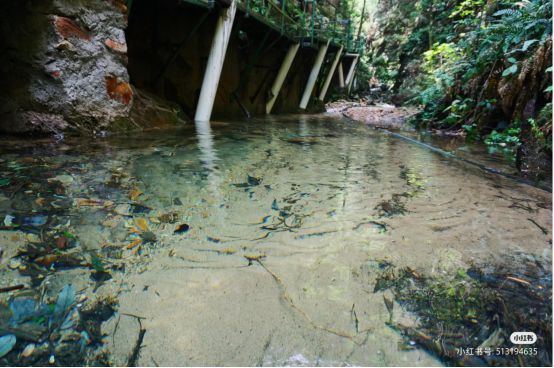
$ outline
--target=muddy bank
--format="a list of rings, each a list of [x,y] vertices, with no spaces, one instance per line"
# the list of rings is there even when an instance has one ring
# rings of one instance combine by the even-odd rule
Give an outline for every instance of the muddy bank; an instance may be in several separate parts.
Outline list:
[[[356,102],[341,100],[327,104],[326,109],[328,113],[337,114],[341,114],[346,117],[355,121],[361,122],[367,125],[380,128],[386,128],[404,130],[414,130],[413,127],[407,124],[407,120],[415,115],[420,111],[412,107],[398,107],[384,103],[380,103],[374,104],[366,100],[362,99]]]

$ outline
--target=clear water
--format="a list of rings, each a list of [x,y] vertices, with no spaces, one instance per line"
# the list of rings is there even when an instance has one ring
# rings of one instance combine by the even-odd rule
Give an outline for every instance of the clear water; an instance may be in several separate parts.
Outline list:
[[[125,264],[125,271],[112,271],[113,277],[95,292],[100,295],[118,293],[120,318],[104,325],[115,364],[124,364],[133,347],[139,326],[129,315],[142,316],[142,326],[147,330],[138,363],[144,365],[438,365],[442,364],[420,348],[408,351],[398,347],[402,337],[384,324],[390,318],[381,293],[373,293],[378,263],[384,261],[429,275],[451,275],[472,265],[503,263],[506,258],[523,254],[551,260],[551,194],[492,174],[367,127],[335,117],[291,116],[271,119],[191,125],[182,130],[84,141],[71,139],[59,144],[48,141],[2,142],[2,177],[13,180],[1,188],[0,213],[23,217],[38,214],[49,216],[45,231],[65,228],[78,237],[77,252],[102,254],[108,266]],[[72,199],[70,206],[59,205],[57,212],[36,199],[44,197],[49,178],[61,175],[72,176],[55,200]],[[93,287],[87,271],[61,270],[46,276],[52,288],[70,280],[82,288]],[[7,256],[14,256],[19,243],[12,240],[13,231],[2,230],[2,236],[8,243],[3,261],[5,284],[28,279],[7,268]],[[394,319],[407,324],[416,324],[415,317],[396,305]],[[74,198],[110,200],[101,206],[91,206]],[[122,256],[111,259],[107,249],[121,249]],[[149,211],[129,207],[133,203],[149,207]],[[188,231],[174,231],[185,223]],[[13,195],[19,182],[25,183]]]

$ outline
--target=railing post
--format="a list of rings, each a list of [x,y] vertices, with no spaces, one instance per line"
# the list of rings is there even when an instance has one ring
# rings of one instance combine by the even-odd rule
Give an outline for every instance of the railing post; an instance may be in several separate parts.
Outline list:
[[[213,38],[210,52],[207,63],[195,116],[195,121],[209,121],[210,119],[225,58],[226,52],[230,37],[233,25],[237,7],[237,0],[233,0],[229,8],[221,10],[216,24],[215,33]]]

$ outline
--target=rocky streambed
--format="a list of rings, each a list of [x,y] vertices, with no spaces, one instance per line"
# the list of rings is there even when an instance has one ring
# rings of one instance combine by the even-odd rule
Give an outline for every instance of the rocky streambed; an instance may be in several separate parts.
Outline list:
[[[549,365],[551,361],[551,229],[551,193],[473,167],[395,137],[337,117],[295,115],[272,120],[221,122],[152,134],[84,140],[70,137],[63,140],[13,140],[0,144],[0,201],[2,252],[0,271],[0,365],[428,365],[455,364]],[[535,351],[515,353],[509,335],[517,329],[531,330],[539,336]],[[502,354],[469,356],[457,352],[467,348],[499,350]]]

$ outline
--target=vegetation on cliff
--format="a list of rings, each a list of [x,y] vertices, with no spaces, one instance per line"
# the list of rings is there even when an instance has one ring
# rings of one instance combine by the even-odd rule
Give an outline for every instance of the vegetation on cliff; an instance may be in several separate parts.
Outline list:
[[[394,102],[419,104],[424,108],[417,122],[426,127],[445,129],[464,129],[469,139],[483,139],[487,144],[517,150],[516,163],[521,171],[535,178],[546,178],[551,176],[552,122],[550,101],[552,96],[551,65],[552,44],[551,33],[552,3],[546,0],[420,0],[416,1],[382,0],[378,5],[369,42],[369,57],[372,63],[375,80],[390,85]]]

